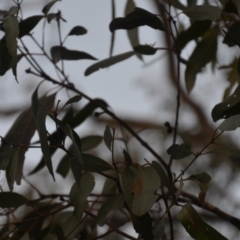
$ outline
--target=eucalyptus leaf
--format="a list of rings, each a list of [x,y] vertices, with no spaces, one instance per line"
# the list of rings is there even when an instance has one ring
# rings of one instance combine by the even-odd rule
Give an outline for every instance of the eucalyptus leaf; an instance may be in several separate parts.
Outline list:
[[[175,144],[171,146],[167,149],[167,153],[172,156],[173,159],[181,159],[186,157],[192,154],[190,149],[187,148],[185,144]]]
[[[100,145],[103,139],[103,137],[101,136],[95,135],[91,135],[93,136],[87,136],[82,138],[81,141],[81,148],[82,152],[88,151],[95,148],[99,145]]]
[[[62,108],[63,108],[68,105],[74,103],[79,102],[82,98],[82,96],[78,95],[75,96],[71,98],[66,102]]]
[[[112,150],[113,138],[110,127],[107,125],[106,125],[104,133],[104,141],[107,147],[111,152]]]
[[[54,0],[52,1],[47,4],[46,4],[42,10],[42,12],[46,15],[54,4],[58,1],[60,0]]]
[[[218,128],[220,129],[218,130],[225,131],[231,131],[236,130],[239,126],[240,128],[240,114],[232,116],[225,120],[220,124]]]
[[[76,26],[72,28],[68,34],[68,36],[74,35],[78,36],[81,35],[85,35],[87,33],[87,29],[81,26]]]

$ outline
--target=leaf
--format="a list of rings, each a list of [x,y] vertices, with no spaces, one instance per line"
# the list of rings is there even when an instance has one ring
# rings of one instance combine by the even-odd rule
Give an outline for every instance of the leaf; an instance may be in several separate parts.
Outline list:
[[[189,7],[183,10],[183,13],[187,15],[192,21],[199,20],[209,20],[213,21],[219,18],[221,14],[221,9],[218,7],[211,5],[199,5],[195,6]]]
[[[122,54],[116,55],[110,58],[105,59],[96,63],[92,65],[86,69],[84,75],[87,76],[88,76],[93,73],[103,68],[107,68],[115,64],[125,60],[135,55],[135,53],[134,51],[130,51]]]
[[[81,145],[82,143],[81,148],[82,152],[88,151],[97,147],[102,142],[103,138],[102,136],[92,135],[94,136],[87,136],[82,138],[81,141]]]
[[[81,26],[76,26],[72,28],[68,34],[68,36],[74,35],[78,36],[81,35],[85,35],[87,33],[87,29]]]
[[[123,149],[123,153],[125,160],[127,164],[132,165],[133,163],[133,162],[130,155],[129,154],[125,149]]]
[[[52,175],[54,182],[55,180],[52,164],[51,156],[48,144],[47,130],[45,125],[46,115],[47,115],[45,109],[41,108],[38,111],[37,117],[37,121],[39,136],[41,145],[41,149],[44,156],[45,162],[50,174]]]
[[[13,192],[0,192],[0,207],[3,208],[16,208],[22,206],[22,205],[27,203],[28,200],[23,196],[17,193]]]
[[[24,36],[29,34],[35,27],[44,16],[40,15],[35,15],[37,16],[32,16],[28,18],[25,19],[19,23],[19,31],[18,38],[22,38]]]
[[[110,52],[109,57],[112,57],[114,45],[115,39],[115,32],[112,32],[111,37]],[[116,14],[115,5],[115,0],[111,0],[111,8],[112,16],[112,20],[115,19],[115,12]]]
[[[131,44],[132,48],[134,48],[136,46],[140,45],[139,38],[139,33],[138,28],[133,28],[135,29],[127,30],[127,32],[128,38]],[[125,16],[126,16],[130,13],[134,11],[136,6],[134,0],[127,0],[125,8]],[[143,60],[143,59],[142,55],[138,53],[138,54],[135,55],[141,60]],[[114,34],[115,30],[114,32],[111,34]],[[113,20],[115,18],[114,16]]]
[[[71,167],[71,157],[67,154],[65,155],[64,155],[60,161],[56,170],[56,172],[62,176],[64,178],[66,177]]]
[[[2,147],[0,149],[0,170],[6,170],[7,167],[9,162],[12,155],[15,150],[15,148],[14,150],[11,146],[7,145],[8,146]]]
[[[152,164],[152,166],[158,174],[161,180],[161,185],[166,187],[167,188],[169,192],[172,197],[173,202],[174,202],[176,205],[177,201],[174,188],[171,183],[170,183],[166,174],[161,165],[155,161],[153,161]]]
[[[57,238],[57,240],[64,240],[65,238],[64,233],[62,228],[59,224],[55,224],[55,231]]]
[[[229,45],[227,46],[232,47],[236,45],[236,42],[239,42],[240,44],[240,34],[238,30],[240,27],[240,21],[235,21],[228,29],[228,34],[229,36],[226,35],[223,41],[223,43]],[[232,40],[234,39],[235,41]]]
[[[51,48],[51,55],[54,62],[55,63],[59,62],[61,60],[79,60],[86,59],[93,60],[97,60],[96,58],[85,52],[73,50],[68,50],[67,48],[59,46],[55,46]]]
[[[184,144],[175,144],[171,146],[167,149],[167,153],[174,159],[181,159],[186,157],[192,154],[190,150],[186,148],[186,145]]]
[[[93,175],[90,173],[86,173],[82,175],[79,183],[74,183],[72,187],[69,195],[71,203],[74,207],[74,215],[78,218],[76,219],[81,220],[83,212],[85,208],[87,198],[92,191],[95,185],[95,181]]]
[[[134,47],[134,51],[135,51],[144,55],[154,55],[158,49],[153,47],[149,45],[139,45]]]
[[[42,10],[42,12],[46,15],[54,4],[58,1],[60,0],[54,0],[52,1],[47,4],[46,4]]]
[[[238,86],[235,90],[232,95],[231,95],[222,102],[216,105],[215,106],[213,109],[211,114],[214,122],[218,121],[220,119],[225,118],[225,119],[230,117],[236,115],[240,114],[240,107],[239,109],[240,103],[240,86]]]
[[[183,49],[186,45],[188,43],[192,40],[194,40],[200,37],[208,31],[210,27],[212,22],[209,20],[206,20],[202,21],[194,21],[187,30],[181,32],[178,37],[177,40],[177,46],[181,49]]]
[[[127,15],[125,18],[116,18],[113,20],[111,22],[109,26],[110,31],[112,32],[116,30],[122,29],[129,30],[142,26],[144,26],[146,25],[154,29],[164,31],[164,29],[163,25],[161,21],[156,15],[149,12],[141,8],[135,8],[135,10]]]
[[[104,133],[104,141],[107,147],[111,152],[112,150],[113,138],[110,127],[107,125],[106,125]]]
[[[125,168],[121,175],[121,179],[126,200],[129,207],[136,216],[141,216],[147,213],[154,203],[158,197],[154,193],[160,186],[160,179],[157,173],[152,166],[145,167],[139,166],[131,166]]]
[[[84,166],[84,170],[86,171],[93,172],[102,172],[104,171],[113,170],[113,168],[110,164],[98,157],[94,156],[90,154],[82,153],[83,162]]]
[[[163,239],[165,231],[165,222],[163,218],[162,220],[157,222],[157,223],[154,227],[152,232],[154,236],[153,240],[154,239],[155,240],[159,240]]]
[[[218,130],[225,131],[231,131],[236,130],[239,126],[240,128],[240,115],[235,115],[233,116],[232,116],[225,120],[220,124],[218,128],[220,129]]]
[[[210,62],[215,58],[217,49],[217,43],[218,29],[213,29],[209,31],[197,45],[190,57],[187,63],[187,65],[185,73],[185,80],[187,91],[190,92],[194,86],[195,84],[196,76],[206,64]]]
[[[228,150],[228,154],[227,154],[230,161],[236,165],[236,166],[240,167],[240,150],[236,148],[231,148]]]
[[[10,8],[8,12],[9,15],[14,15],[18,13],[18,7],[16,6],[14,6]]]
[[[124,194],[122,194],[115,196],[111,197],[103,204],[98,213],[97,220],[97,222],[99,226],[103,226],[105,223],[105,219],[108,214],[112,211],[114,210],[118,210],[122,208],[124,204],[125,200]]]
[[[193,239],[200,240],[211,240],[215,239],[222,240],[227,240],[227,238],[226,238],[209,225],[203,221],[199,215],[193,207],[189,203],[185,205],[184,205],[182,209],[176,216],[177,218],[181,223]]]
[[[179,0],[162,0],[166,3],[169,4],[174,7],[178,9],[183,10],[186,8]]]
[[[81,95],[77,95],[71,98],[66,102],[62,108],[62,109],[66,106],[73,103],[79,102],[82,98],[82,96]]]

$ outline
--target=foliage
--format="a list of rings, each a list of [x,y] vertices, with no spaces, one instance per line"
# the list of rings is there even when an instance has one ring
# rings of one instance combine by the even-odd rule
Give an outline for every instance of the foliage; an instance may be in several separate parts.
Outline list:
[[[239,55],[228,66],[220,67],[216,64],[218,53],[222,44],[226,47],[240,47],[239,27],[240,17],[240,6],[238,2],[229,0],[209,1],[199,5],[198,1],[187,1],[186,6],[177,0],[154,1],[157,14],[136,6],[137,1],[126,0],[125,17],[115,17],[115,1],[112,0],[112,21],[108,24],[111,35],[110,57],[93,63],[85,70],[84,75],[97,74],[98,69],[109,68],[136,55],[142,62],[145,55],[154,55],[161,51],[166,51],[171,61],[176,76],[172,79],[177,92],[177,99],[174,126],[167,122],[162,128],[172,138],[172,144],[165,149],[166,154],[162,156],[124,120],[116,116],[104,100],[91,98],[85,93],[76,88],[69,79],[63,62],[80,60],[97,61],[96,57],[84,51],[70,50],[66,45],[66,39],[70,37],[83,37],[88,31],[84,26],[74,25],[63,40],[61,28],[66,21],[59,11],[55,13],[51,8],[56,4],[62,5],[58,0],[54,0],[42,7],[42,13],[24,18],[23,1],[15,0],[10,10],[1,10],[1,29],[4,35],[0,41],[0,75],[4,76],[9,69],[19,82],[17,73],[23,69],[16,69],[24,58],[30,66],[25,72],[42,80],[32,94],[31,107],[25,110],[18,116],[6,135],[1,137],[0,160],[0,169],[5,171],[9,190],[0,192],[0,204],[3,222],[0,232],[0,239],[107,239],[114,232],[116,239],[141,239],[146,240],[175,239],[178,232],[176,220],[184,226],[179,231],[186,231],[194,239],[227,239],[205,219],[203,212],[208,212],[240,229],[240,220],[217,208],[205,200],[209,185],[213,177],[210,176],[211,169],[206,166],[203,172],[194,167],[202,156],[212,152],[227,156],[233,164],[239,166],[240,152],[236,145],[230,146],[222,137],[224,131],[233,131],[240,127],[240,86],[234,88],[239,80],[240,70]],[[184,69],[185,89],[190,95],[195,88],[197,77],[201,77],[201,72],[210,62],[214,70],[230,68],[229,79],[230,85],[222,102],[216,105],[212,111],[212,122],[224,119],[217,129],[211,132],[207,128],[209,140],[196,147],[191,145],[179,127],[180,114],[180,105],[184,98],[188,99],[181,85],[180,79]],[[20,185],[22,179],[27,182],[28,176],[22,176],[26,152],[32,148],[41,148],[42,158],[37,166],[29,173],[37,179],[40,170],[46,167],[54,182],[58,174],[65,178],[69,173],[74,178],[72,187],[68,186],[69,191],[65,194],[54,192],[49,195],[44,194],[30,183],[33,189],[37,191],[39,197],[29,197],[14,191],[15,184]],[[82,136],[78,135],[78,127],[88,120],[98,108],[103,112],[95,112],[96,117],[105,114],[111,117],[119,125],[107,124],[101,136],[97,135]],[[165,47],[140,44],[138,29],[143,26],[155,31],[161,32],[167,39]],[[142,164],[130,153],[124,131],[141,144],[141,148],[151,153],[154,159],[150,160],[146,159]],[[127,31],[132,50],[112,56],[115,39],[115,32],[121,29]],[[25,43],[26,38],[31,40],[38,47],[45,59],[58,73],[59,79],[52,77],[40,64]],[[51,24],[56,21],[60,45],[51,46],[50,54],[46,51],[44,30],[47,24]],[[63,88],[71,97],[60,108],[55,102]],[[39,98],[39,89],[46,81],[54,86],[51,91]],[[42,44],[35,37],[33,31],[39,23],[43,25]],[[103,141],[105,145],[103,151],[111,155],[111,160],[103,159],[96,149]],[[100,193],[95,193],[95,186],[100,176],[105,179],[103,189]],[[194,48],[187,60],[182,54],[190,42],[195,43]],[[132,232],[127,232],[119,228],[129,222],[139,237],[135,238]],[[53,159],[55,152],[63,154],[55,170]],[[76,112],[72,105],[77,105],[84,99],[89,102]],[[122,157],[116,156],[115,143],[121,143]],[[181,17],[189,20],[189,27],[181,28]],[[197,197],[189,192],[187,186],[193,184]],[[47,122],[51,120],[56,128],[50,133]],[[106,232],[101,235],[97,229],[105,225]],[[34,133],[38,133],[38,140],[33,142]],[[223,42],[218,41],[224,37]]]

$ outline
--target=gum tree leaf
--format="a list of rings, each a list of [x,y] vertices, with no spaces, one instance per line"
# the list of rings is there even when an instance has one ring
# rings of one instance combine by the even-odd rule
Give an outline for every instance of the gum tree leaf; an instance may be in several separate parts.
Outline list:
[[[110,164],[98,157],[94,156],[90,154],[82,153],[83,162],[84,166],[84,170],[86,171],[93,172],[102,172],[104,171],[113,170],[113,168]]]
[[[185,205],[184,205],[181,211],[176,215],[177,219],[178,219],[193,239],[200,240],[204,239],[207,240],[217,239],[220,240],[227,240],[227,238],[226,238],[209,225],[203,221],[195,209],[189,203]]]
[[[220,124],[218,128],[220,129],[218,130],[225,131],[231,131],[236,130],[239,126],[240,128],[240,116],[239,114],[237,115],[232,116],[225,120]]]
[[[183,10],[183,13],[187,15],[192,21],[201,20],[209,20],[213,21],[219,18],[221,14],[221,9],[218,7],[211,5],[198,5],[196,6],[192,6],[187,8]]]
[[[84,75],[87,76],[88,76],[93,73],[99,70],[100,69],[107,68],[115,64],[125,60],[135,55],[135,53],[134,51],[130,51],[125,53],[113,56],[113,57],[102,60],[92,65],[86,69]]]
[[[228,35],[232,37],[230,38],[227,36],[226,35],[223,41],[224,44],[226,44],[230,47],[236,46],[236,42],[231,39],[235,39],[238,42],[240,42],[240,34],[238,30],[240,26],[240,21],[235,21],[228,29]]]
[[[128,38],[133,49],[136,46],[140,45],[139,38],[139,33],[138,28],[133,28],[135,29],[127,30],[127,32]],[[134,0],[127,0],[125,8],[125,17],[130,13],[134,11],[136,6]],[[143,60],[142,54],[138,53],[135,55],[141,60]],[[112,34],[114,34],[115,31],[114,30]],[[114,16],[113,20],[115,18]]]
[[[76,219],[81,220],[84,209],[85,209],[86,203],[87,198],[92,191],[95,185],[95,180],[92,174],[90,173],[86,173],[81,176],[80,181],[79,183],[74,183],[72,187],[69,195],[71,203],[74,207],[74,215],[78,218]]]
[[[40,15],[35,15],[37,16],[32,16],[28,18],[25,19],[19,23],[19,31],[18,38],[22,38],[24,36],[29,34],[35,27],[44,16]]]
[[[8,145],[4,147],[1,147],[0,152],[0,170],[6,170],[7,167],[9,162],[12,155],[15,150],[16,149],[14,149],[10,146]]]
[[[45,160],[45,162],[50,174],[52,175],[54,182],[55,180],[52,164],[51,156],[49,148],[48,143],[47,131],[45,123],[46,117],[47,115],[45,109],[41,108],[38,111],[37,117],[37,121],[39,136],[41,145],[41,149]]]
[[[195,48],[188,61],[185,73],[185,80],[187,91],[190,92],[194,86],[196,80],[196,76],[206,64],[212,61],[216,56],[217,47],[217,43],[218,29],[213,29],[209,31],[197,45]]]
[[[163,239],[165,231],[165,222],[163,218],[159,223],[159,220],[155,227],[154,228],[152,232],[154,236],[153,240],[154,239],[155,240],[159,240]]]
[[[14,6],[10,8],[8,12],[9,15],[14,15],[18,13],[18,7],[16,6]]]
[[[113,137],[112,135],[110,127],[107,125],[106,125],[104,133],[104,141],[107,147],[111,152],[112,150]]]
[[[216,105],[213,109],[211,114],[214,122],[215,122],[220,119],[224,118],[228,118],[232,116],[240,114],[240,86],[238,86],[233,93],[233,94],[228,97],[222,102]]]
[[[99,145],[100,145],[103,139],[103,137],[101,136],[94,135],[92,136],[87,136],[82,138],[81,141],[81,145],[82,143],[81,148],[82,152],[88,151],[95,148]]]
[[[65,238],[63,229],[59,224],[55,224],[54,228],[56,236],[57,236],[57,240],[64,240]]]
[[[114,45],[115,39],[115,32],[112,32],[111,37],[110,52],[109,57],[112,57]],[[115,0],[111,0],[111,8],[112,16],[112,20],[115,19],[115,12],[116,14],[115,5]]]
[[[125,149],[123,149],[123,153],[125,160],[127,164],[132,165],[133,163],[133,162],[130,155],[129,154]]]
[[[58,1],[60,0],[54,0],[52,1],[47,4],[46,4],[42,10],[42,12],[46,15],[54,4]]]
[[[81,26],[76,26],[72,28],[68,34],[68,36],[74,35],[78,36],[81,35],[85,35],[87,33],[87,29]]]
[[[134,47],[134,51],[135,51],[144,55],[154,55],[158,49],[153,47],[149,45],[139,45]]]
[[[186,145],[184,144],[175,144],[171,146],[167,149],[167,153],[172,156],[173,159],[181,159],[186,157],[192,154],[190,150],[186,148]]]
[[[182,3],[178,0],[163,0],[165,3],[170,4],[172,4],[170,5],[178,9],[183,10],[186,8],[183,4],[182,6]]]
[[[51,48],[51,54],[52,58],[55,63],[59,62],[61,60],[80,60],[84,59],[93,60],[97,60],[96,58],[85,52],[73,50],[68,50],[67,48],[59,46],[55,46]]]
[[[116,18],[113,20],[111,22],[109,26],[111,32],[121,29],[130,30],[138,27],[147,25],[148,26],[154,29],[164,31],[164,28],[162,23],[160,19],[154,14],[141,8],[136,7],[134,11],[126,15],[126,17],[122,18]]]
[[[170,183],[167,176],[165,172],[161,166],[160,164],[155,161],[153,161],[152,164],[152,166],[158,174],[161,180],[161,185],[166,187],[167,188],[169,192],[172,197],[173,202],[176,203],[177,203],[177,201],[174,188]]]
[[[23,205],[24,203],[25,205],[28,201],[25,197],[17,193],[13,192],[0,192],[0,207],[3,208],[16,208]]]
[[[73,103],[79,102],[82,98],[82,96],[78,95],[75,96],[71,98],[66,102],[62,108],[62,109],[66,106]]]
[[[111,197],[103,204],[98,213],[97,220],[97,222],[99,226],[103,226],[105,223],[105,219],[110,212],[114,210],[118,210],[122,208],[124,204],[125,200],[124,194],[122,194],[115,196]]]
[[[64,155],[60,161],[56,170],[56,172],[62,176],[64,178],[66,177],[69,172],[69,171],[71,168],[71,157],[67,154],[65,155]]]

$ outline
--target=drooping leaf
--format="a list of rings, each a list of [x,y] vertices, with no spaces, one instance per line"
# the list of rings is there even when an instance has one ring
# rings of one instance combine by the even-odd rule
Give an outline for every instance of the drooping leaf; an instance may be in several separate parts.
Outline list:
[[[115,40],[115,32],[112,32],[111,37],[110,52],[109,57],[112,57],[113,53],[113,51]],[[111,8],[112,16],[112,20],[115,19],[115,12],[116,14],[115,5],[115,0],[111,0]]]
[[[69,171],[71,168],[71,157],[67,154],[65,155],[64,155],[60,161],[56,170],[56,172],[62,176],[64,178],[66,177],[69,172]]]
[[[107,68],[115,64],[125,60],[135,55],[135,53],[134,51],[130,51],[122,54],[116,55],[110,58],[105,59],[94,64],[89,67],[85,70],[85,76],[87,76],[103,68]]]
[[[164,28],[162,23],[160,19],[154,14],[141,8],[136,7],[134,11],[128,14],[127,15],[126,17],[122,18],[116,18],[112,21],[111,22],[109,26],[110,31],[112,32],[116,30],[121,29],[129,30],[142,26],[146,25],[154,29],[164,31]]]
[[[181,159],[188,156],[192,154],[190,150],[186,148],[185,144],[175,144],[171,146],[167,149],[167,153],[172,156],[173,159]]]
[[[111,152],[112,150],[113,138],[110,127],[107,125],[106,125],[104,133],[104,141],[107,147]]]
[[[134,51],[135,51],[144,55],[154,55],[158,49],[153,47],[149,45],[139,45],[134,47]]]
[[[50,2],[43,7],[42,12],[46,15],[54,4],[58,1],[60,0],[54,0]]]
[[[133,49],[136,46],[140,45],[139,37],[138,28],[133,28],[135,29],[127,30],[127,32],[128,38]],[[127,0],[125,8],[125,17],[130,13],[134,11],[136,6],[134,0]],[[142,54],[138,53],[135,55],[141,60],[143,60]],[[116,32],[114,31],[111,33],[113,34]],[[114,16],[113,20],[115,18]]]
[[[160,179],[157,173],[152,166],[145,167],[139,166],[131,166],[125,168],[121,175],[121,179],[126,200],[129,207],[136,216],[141,216],[147,213],[147,211],[151,208],[156,200],[158,196],[153,193],[160,187]]]
[[[45,162],[50,174],[51,174],[55,182],[55,179],[52,164],[51,156],[49,148],[48,143],[47,131],[45,123],[46,117],[47,115],[45,109],[41,108],[39,108],[37,116],[37,121],[39,136],[41,145],[41,149],[44,156]]]
[[[189,203],[185,205],[184,205],[182,209],[176,216],[177,218],[181,223],[193,239],[198,240],[203,240],[201,239],[210,240],[216,239],[221,240],[227,240],[227,238],[226,238],[209,225],[203,221],[195,209]]]
[[[219,7],[211,5],[195,5],[197,6],[192,6],[187,8],[183,10],[183,13],[187,15],[190,19],[194,21],[197,20],[209,20],[213,21],[218,19],[219,18],[221,13],[221,9]]]
[[[114,210],[118,210],[122,208],[124,204],[125,199],[124,194],[120,194],[116,196],[114,196],[110,198],[103,204],[98,213],[97,222],[100,225],[98,226],[103,226],[105,223],[105,219],[110,212]]]
[[[203,21],[195,21],[191,24],[189,28],[184,31],[182,31],[179,35],[177,39],[177,46],[181,49],[183,49],[186,45],[188,43],[192,40],[196,39],[206,33],[208,29],[209,29],[211,25],[211,21],[209,20],[205,20]]]
[[[94,136],[87,136],[82,138],[81,141],[81,148],[82,152],[88,151],[97,147],[102,142],[103,138],[102,136],[92,135]]]
[[[239,114],[237,115],[232,116],[225,120],[220,124],[218,128],[220,129],[218,130],[225,131],[231,131],[236,130],[239,126],[240,128],[240,116]]]
[[[9,162],[12,155],[15,150],[15,148],[14,150],[11,146],[7,145],[7,146],[0,148],[0,170],[6,170],[7,167]]]
[[[80,60],[84,59],[93,60],[97,60],[96,58],[85,52],[73,50],[70,50],[64,47],[59,46],[55,46],[51,48],[51,54],[52,58],[55,63],[59,62],[61,60]]]
[[[104,171],[113,170],[113,168],[110,164],[98,157],[94,156],[90,154],[82,153],[83,162],[84,166],[84,170],[86,171],[93,172],[102,172]]]
[[[240,103],[240,86],[238,86],[235,90],[232,95],[231,95],[222,102],[216,105],[213,109],[211,114],[214,122],[215,122],[220,119],[224,118],[228,118],[234,115],[240,114],[240,107],[239,109]]]
[[[132,159],[128,152],[124,149],[123,148],[123,153],[125,160],[127,164],[132,165],[133,163]]]
[[[159,176],[161,180],[161,185],[166,187],[167,188],[169,192],[172,197],[173,202],[176,203],[177,201],[174,188],[170,183],[166,174],[164,170],[161,166],[160,164],[155,161],[152,162],[152,167],[155,169]]]
[[[92,191],[95,185],[95,180],[92,174],[90,173],[86,173],[81,176],[80,181],[79,183],[74,183],[72,187],[69,195],[71,203],[74,207],[74,215],[78,218],[76,219],[81,220],[83,212],[85,208],[87,198]]]
[[[190,57],[187,63],[187,67],[185,73],[185,80],[187,91],[190,92],[194,86],[196,78],[196,76],[206,64],[212,61],[216,56],[217,47],[217,43],[218,29],[213,29],[209,31],[208,31],[203,38],[197,45]]]
[[[228,45],[230,47],[235,46],[237,41],[238,42],[240,43],[240,34],[238,30],[240,26],[240,21],[235,21],[228,29],[228,34],[229,36],[226,35],[223,41],[223,43]]]
[[[116,181],[112,180],[114,179],[108,178],[107,178],[103,186],[103,188],[101,194],[103,195],[112,194],[116,193],[117,189],[117,186]],[[114,177],[116,179],[118,179],[118,174],[117,172],[112,170],[108,172],[108,175]]]
[[[0,207],[3,208],[16,208],[22,206],[22,205],[27,203],[28,200],[23,196],[17,193],[13,192],[0,192]]]
[[[71,98],[66,102],[62,108],[63,108],[68,105],[74,103],[79,102],[82,98],[82,96],[78,95],[75,96]]]
[[[86,34],[87,33],[87,29],[81,26],[76,26],[72,28],[68,34],[68,36],[75,35],[77,36]]]
[[[19,22],[19,31],[18,38],[22,38],[24,36],[29,34],[35,27],[44,16],[40,15],[35,15],[37,16],[32,16],[23,20],[24,21]]]

